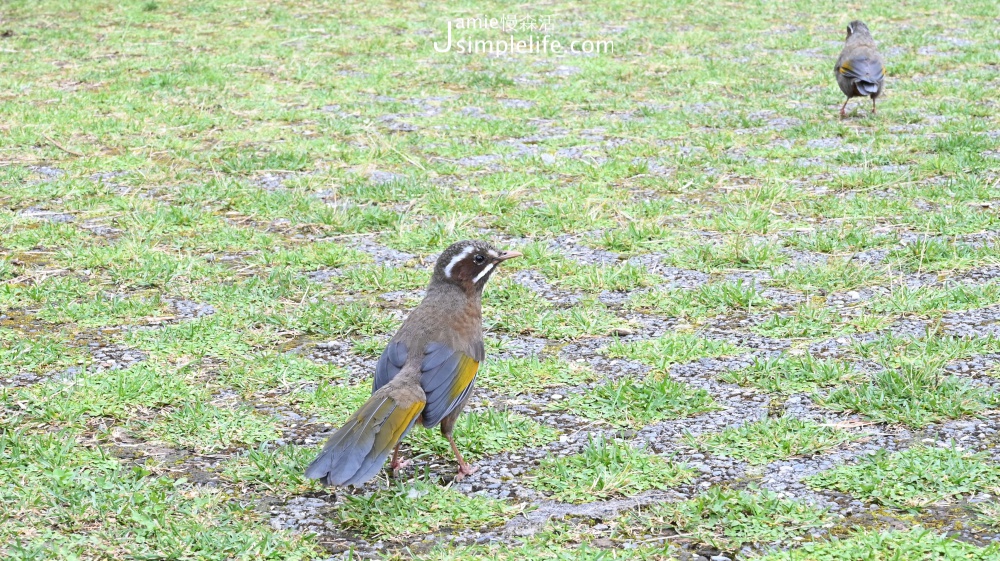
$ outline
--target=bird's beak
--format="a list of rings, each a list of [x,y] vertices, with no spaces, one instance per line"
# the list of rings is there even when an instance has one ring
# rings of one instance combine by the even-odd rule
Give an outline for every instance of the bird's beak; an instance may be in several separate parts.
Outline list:
[[[522,256],[523,254],[519,252],[513,251],[505,251],[498,256],[497,259],[500,262],[510,259]]]

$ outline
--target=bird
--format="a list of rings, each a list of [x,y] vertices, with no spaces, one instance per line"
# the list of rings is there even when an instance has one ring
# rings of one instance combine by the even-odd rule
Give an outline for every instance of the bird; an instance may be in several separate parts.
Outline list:
[[[376,365],[371,398],[330,436],[320,453],[305,471],[305,476],[331,486],[359,486],[371,479],[380,471],[391,450],[393,456],[390,466],[394,474],[410,463],[399,456],[400,442],[419,420],[427,429],[440,424],[440,430],[449,443],[458,463],[457,481],[475,472],[476,468],[464,461],[452,435],[455,423],[471,395],[479,365],[484,360],[481,301],[485,284],[502,262],[523,255],[515,251],[501,251],[485,241],[466,240],[452,244],[438,257],[424,298],[409,315],[383,351]]]
[[[840,111],[841,118],[845,117],[846,105],[851,97],[870,96],[872,100],[872,114],[876,112],[875,100],[883,92],[884,78],[884,60],[879,52],[866,24],[856,19],[848,24],[845,44],[835,65],[835,74],[839,87],[847,97]]]

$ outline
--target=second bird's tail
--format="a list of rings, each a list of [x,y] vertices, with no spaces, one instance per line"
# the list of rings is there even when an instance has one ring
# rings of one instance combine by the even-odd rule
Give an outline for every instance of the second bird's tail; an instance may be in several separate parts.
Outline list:
[[[384,464],[386,459],[393,448],[411,428],[423,409],[426,401],[425,393],[419,388],[406,387],[391,382],[379,390],[330,437],[320,454],[307,468],[305,474],[308,478],[321,480],[324,484],[337,486],[360,485],[375,476]]]
[[[870,95],[874,94],[878,92],[878,84],[871,82],[858,80],[856,83],[856,87],[859,93],[863,95]]]

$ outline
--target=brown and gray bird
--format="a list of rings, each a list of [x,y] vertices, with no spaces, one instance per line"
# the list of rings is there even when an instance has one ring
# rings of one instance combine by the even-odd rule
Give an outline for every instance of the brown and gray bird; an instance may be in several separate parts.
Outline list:
[[[846,41],[835,66],[835,74],[839,87],[848,97],[840,111],[841,117],[845,117],[846,105],[851,97],[870,96],[872,100],[872,113],[876,113],[875,100],[883,92],[884,76],[884,61],[876,46],[868,28],[863,22],[856,20],[848,24]]]
[[[407,464],[399,458],[399,442],[418,420],[428,429],[439,424],[441,432],[448,440],[458,462],[457,481],[476,470],[465,462],[453,438],[454,425],[471,395],[479,365],[484,357],[481,311],[481,299],[484,286],[499,264],[522,254],[511,251],[500,251],[483,241],[462,241],[449,246],[438,259],[424,299],[403,323],[377,362],[372,397],[330,437],[320,454],[307,468],[305,476],[336,486],[359,485],[373,478],[383,466],[389,453],[393,452],[391,467],[394,472]]]

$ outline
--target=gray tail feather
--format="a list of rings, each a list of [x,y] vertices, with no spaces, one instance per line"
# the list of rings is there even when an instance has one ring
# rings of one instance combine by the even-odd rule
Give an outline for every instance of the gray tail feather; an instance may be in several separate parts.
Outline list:
[[[856,81],[856,87],[859,93],[863,95],[870,95],[874,94],[878,92],[878,85],[874,83],[862,81]]]
[[[332,435],[317,458],[307,468],[305,474],[308,478],[321,480],[324,484],[337,486],[358,485],[372,478],[382,467],[393,447],[409,430],[416,421],[416,415],[412,419],[393,414],[398,412],[395,401],[389,394],[392,388],[382,388],[356,413],[339,429]]]

